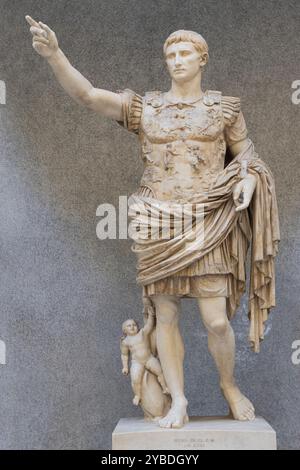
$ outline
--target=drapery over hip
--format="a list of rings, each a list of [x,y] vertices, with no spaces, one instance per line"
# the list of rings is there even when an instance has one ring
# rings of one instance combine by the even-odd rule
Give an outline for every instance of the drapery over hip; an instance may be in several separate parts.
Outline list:
[[[203,257],[229,237],[232,248],[231,256],[236,259],[237,269],[232,273],[231,292],[228,301],[228,318],[233,316],[238,306],[246,284],[244,265],[248,246],[251,240],[251,270],[249,300],[250,333],[249,339],[255,351],[259,351],[260,340],[264,339],[264,324],[271,308],[275,306],[275,278],[274,259],[277,253],[280,237],[277,205],[273,175],[265,162],[258,157],[254,150],[253,144],[250,140],[247,148],[233,159],[231,163],[221,172],[208,192],[190,196],[181,204],[174,201],[163,201],[134,194],[131,198],[129,212],[134,227],[139,227],[138,231],[134,231],[130,234],[134,241],[132,251],[136,253],[138,261],[137,268],[137,283],[144,285],[160,280],[177,273]],[[240,174],[242,162],[246,162],[249,173],[257,176],[257,185],[249,209],[237,213],[232,194],[234,186],[241,178]],[[170,219],[171,213],[171,228],[176,229],[181,222],[184,213],[184,230],[174,231],[172,236],[145,236],[149,231],[149,219],[151,232],[161,226],[161,221]]]

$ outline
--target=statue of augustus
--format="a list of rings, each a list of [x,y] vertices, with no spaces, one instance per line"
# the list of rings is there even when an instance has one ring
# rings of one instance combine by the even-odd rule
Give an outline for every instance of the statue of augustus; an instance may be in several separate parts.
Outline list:
[[[144,169],[140,186],[134,195],[134,203],[129,211],[132,221],[141,228],[136,231],[132,248],[138,259],[137,281],[142,287],[144,304],[154,308],[156,319],[156,345],[164,377],[172,399],[171,407],[159,421],[160,427],[181,428],[188,420],[183,371],[184,347],[178,325],[181,298],[196,298],[208,336],[208,344],[220,376],[220,386],[234,419],[244,421],[255,419],[254,406],[240,390],[234,378],[235,354],[235,337],[230,322],[236,311],[245,290],[246,278],[245,262],[248,249],[251,245],[251,273],[249,298],[250,342],[257,353],[264,334],[264,324],[271,308],[275,306],[275,284],[274,259],[278,250],[279,234],[278,214],[273,176],[267,165],[256,153],[248,135],[239,97],[225,96],[220,92],[211,90],[203,91],[201,85],[202,75],[209,58],[207,43],[201,35],[193,31],[180,30],[171,34],[165,42],[163,50],[172,85],[168,91],[149,91],[142,96],[130,89],[118,90],[114,92],[96,88],[74,68],[59,47],[55,33],[46,25],[27,16],[35,51],[46,59],[60,84],[74,100],[90,109],[116,121],[139,138]],[[163,216],[172,214],[170,237],[144,237],[151,212],[150,226],[157,226]],[[183,235],[176,232],[175,227],[180,217],[180,207],[192,213],[192,218]],[[203,216],[203,224],[193,224],[200,212]]]

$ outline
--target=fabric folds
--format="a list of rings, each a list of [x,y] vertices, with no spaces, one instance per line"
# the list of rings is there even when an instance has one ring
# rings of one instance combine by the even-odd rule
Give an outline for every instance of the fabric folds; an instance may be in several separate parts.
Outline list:
[[[134,241],[132,249],[137,255],[137,283],[143,286],[183,273],[187,269],[221,246],[226,246],[231,259],[230,263],[231,271],[227,277],[228,284],[227,307],[229,319],[233,317],[246,287],[246,276],[245,265],[248,248],[251,244],[251,257],[249,303],[250,332],[249,339],[254,351],[259,352],[260,342],[264,337],[264,325],[271,308],[275,306],[275,278],[274,259],[278,250],[278,243],[280,239],[278,213],[273,175],[265,162],[258,157],[250,140],[246,149],[233,159],[231,163],[219,174],[210,190],[206,193],[194,194],[187,202],[183,210],[192,211],[193,221],[202,219],[203,223],[197,224],[192,223],[185,227],[184,235],[174,233],[172,237],[145,237],[145,233],[149,230],[149,216],[151,212],[151,227],[158,227],[162,218],[171,212],[176,225],[182,215],[180,205],[172,201],[162,201],[149,197],[142,196],[137,193],[132,196],[129,215],[133,224],[140,228],[131,235]],[[232,195],[234,186],[240,179],[241,164],[247,160],[248,172],[257,176],[257,185],[249,209],[236,213]]]

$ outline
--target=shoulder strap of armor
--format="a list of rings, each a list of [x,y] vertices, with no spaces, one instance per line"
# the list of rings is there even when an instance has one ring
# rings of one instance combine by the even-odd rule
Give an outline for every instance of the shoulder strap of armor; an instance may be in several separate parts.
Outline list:
[[[207,106],[212,106],[216,104],[220,104],[221,103],[222,95],[220,91],[208,90],[205,93],[203,100],[203,103]]]
[[[221,99],[223,113],[225,122],[226,125],[231,126],[235,123],[240,113],[241,109],[241,102],[240,98],[228,96],[222,96],[222,101]]]

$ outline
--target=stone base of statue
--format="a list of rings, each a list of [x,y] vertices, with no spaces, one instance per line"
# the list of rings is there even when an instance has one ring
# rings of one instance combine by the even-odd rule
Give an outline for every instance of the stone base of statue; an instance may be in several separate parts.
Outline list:
[[[180,429],[162,429],[155,423],[146,421],[142,418],[129,418],[121,419],[115,429],[112,435],[112,450],[118,450],[230,450],[277,450],[276,433],[270,425],[262,418],[258,416],[253,422],[241,422],[235,421],[227,417],[192,417],[187,425]]]

